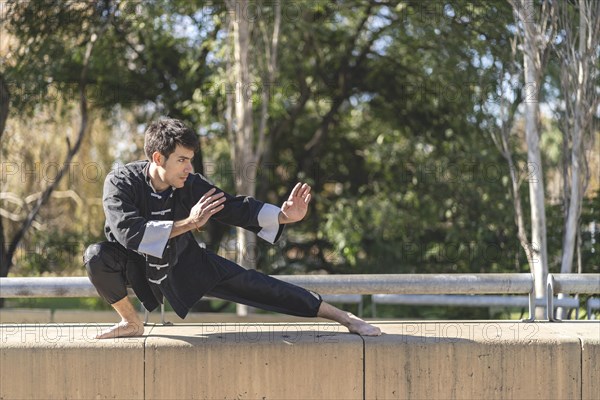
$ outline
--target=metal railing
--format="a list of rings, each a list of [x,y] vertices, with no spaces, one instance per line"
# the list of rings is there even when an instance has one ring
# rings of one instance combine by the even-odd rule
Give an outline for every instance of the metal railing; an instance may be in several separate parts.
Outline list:
[[[42,297],[99,297],[95,288],[87,277],[9,277],[7,278],[0,278],[0,298],[19,298]]]
[[[547,283],[547,317],[549,321],[559,322],[560,320],[554,317],[554,308],[553,304],[554,300],[554,293],[565,293],[569,294],[573,293],[584,294],[596,294],[600,293],[600,274],[548,274]]]
[[[534,279],[530,273],[509,273],[505,274],[387,274],[365,275],[276,275],[275,278],[324,294],[468,294],[528,294],[529,317],[526,321],[533,321],[535,312]],[[87,277],[11,277],[9,278],[0,278],[0,297],[6,298],[17,297],[95,297],[99,295]],[[161,309],[161,316],[164,323],[164,305]]]
[[[386,274],[364,275],[276,275],[275,278],[327,295],[351,294],[356,295],[406,295],[410,294],[429,295],[521,294],[527,294],[527,303],[529,310],[529,318],[524,321],[534,321],[536,301],[534,293],[534,277],[528,273],[507,273],[503,274]],[[47,297],[98,297],[97,291],[87,277],[10,277],[0,279],[0,298]],[[550,321],[558,321],[554,316],[554,293],[600,294],[600,274],[549,274],[547,284],[547,316]],[[505,303],[513,301],[520,306],[524,305],[524,298],[512,300],[504,296],[501,301]],[[569,299],[559,300],[558,306],[571,307]],[[455,301],[471,301],[464,298],[455,297]],[[489,296],[488,301],[499,300]],[[161,315],[164,316],[164,305],[161,309]],[[445,305],[452,298],[446,297]]]
[[[527,273],[509,273],[505,274],[386,274],[364,275],[274,275],[275,278],[324,294],[490,294],[516,294],[531,293],[533,289],[533,277]],[[98,296],[94,287],[87,277],[9,277],[0,279],[0,297],[6,298],[15,297],[94,297]]]

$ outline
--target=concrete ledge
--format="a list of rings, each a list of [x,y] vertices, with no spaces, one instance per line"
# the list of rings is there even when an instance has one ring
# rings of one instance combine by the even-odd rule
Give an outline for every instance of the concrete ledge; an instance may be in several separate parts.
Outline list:
[[[99,341],[94,339],[96,332],[108,324],[0,324],[0,399],[82,399],[97,398],[158,399],[229,398],[244,399],[396,399],[451,398],[521,399],[530,398],[559,399],[600,399],[600,322],[536,323],[530,324],[512,321],[418,322],[378,322],[386,334],[376,338],[364,338],[347,333],[340,325],[306,320],[302,323],[211,323],[148,327],[143,337]]]
[[[0,399],[78,399],[107,398],[144,399],[144,338],[133,338],[117,341],[100,341],[93,339],[100,328],[99,324],[79,325],[37,324],[33,325],[0,325]]]

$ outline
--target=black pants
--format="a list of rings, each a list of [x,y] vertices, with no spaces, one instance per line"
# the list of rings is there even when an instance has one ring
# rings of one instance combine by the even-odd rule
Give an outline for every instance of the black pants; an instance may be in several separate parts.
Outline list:
[[[208,257],[217,257],[220,264],[225,272],[222,279],[210,290],[204,294],[214,297],[247,305],[270,311],[299,316],[315,317],[322,301],[319,295],[300,287],[274,278],[254,270],[247,270],[236,264],[215,254],[211,253]],[[89,278],[98,291],[99,295],[112,305],[127,296],[127,287],[129,283],[126,276],[126,266],[131,258],[142,258],[139,254],[125,248],[118,243],[110,242],[102,242],[88,247],[84,256],[84,260]]]

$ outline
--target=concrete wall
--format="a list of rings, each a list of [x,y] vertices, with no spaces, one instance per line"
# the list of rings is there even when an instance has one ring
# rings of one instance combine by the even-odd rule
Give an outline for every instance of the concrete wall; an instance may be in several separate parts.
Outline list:
[[[156,399],[424,399],[452,398],[523,399],[600,399],[600,322],[544,323],[529,324],[509,321],[427,322],[382,322],[378,324],[386,334],[375,338],[364,338],[347,333],[339,325],[306,320],[302,323],[211,323],[148,327],[143,337],[99,341],[92,338],[106,324],[0,324],[0,399],[87,399],[91,398]]]

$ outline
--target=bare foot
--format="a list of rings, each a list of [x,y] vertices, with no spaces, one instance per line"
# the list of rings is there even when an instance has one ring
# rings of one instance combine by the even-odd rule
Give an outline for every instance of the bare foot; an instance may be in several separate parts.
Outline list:
[[[381,335],[381,331],[379,328],[369,324],[351,313],[339,309],[324,301],[321,301],[317,315],[319,317],[329,319],[337,322],[345,326],[351,333],[355,333],[364,336],[377,336]]]
[[[143,335],[144,331],[144,325],[140,322],[135,322],[121,321],[121,322],[103,331],[94,338],[98,339],[102,339],[124,337],[130,337],[139,336]]]
[[[345,325],[351,333],[355,333],[364,336],[381,336],[381,329],[377,327],[370,324],[350,313],[348,313],[349,320],[347,324]]]

